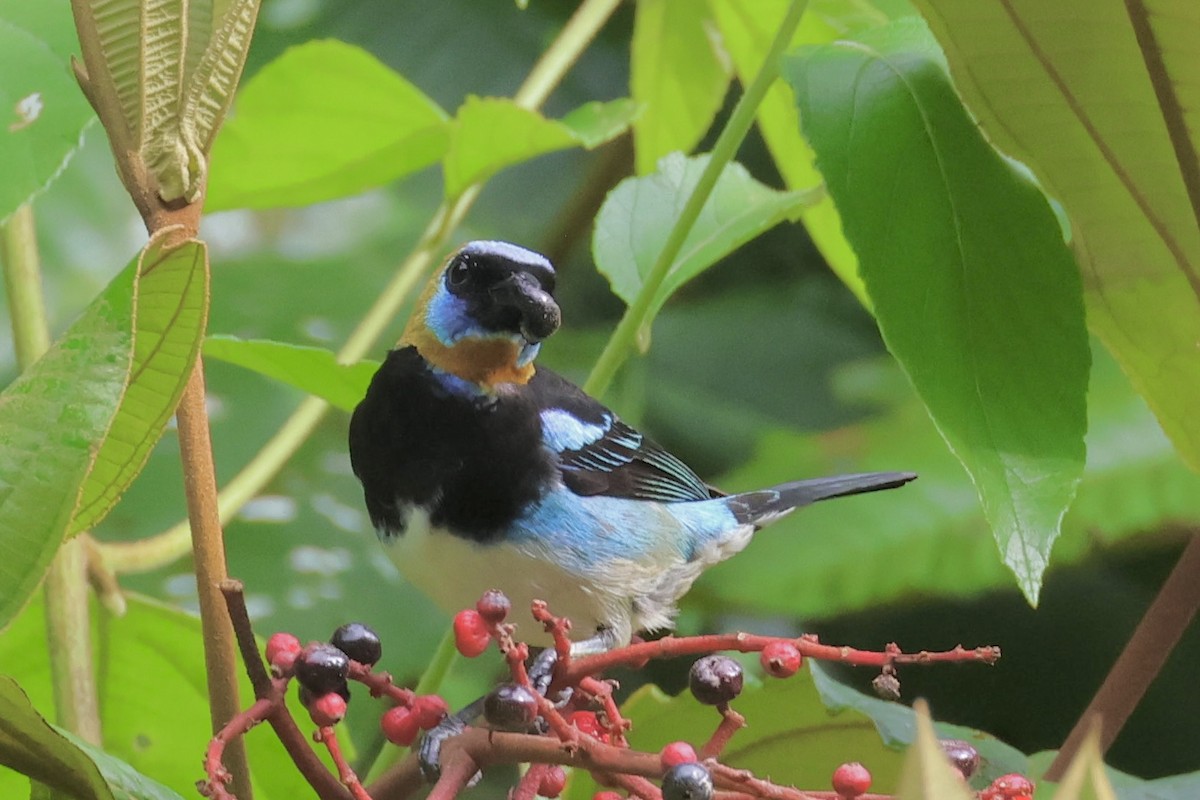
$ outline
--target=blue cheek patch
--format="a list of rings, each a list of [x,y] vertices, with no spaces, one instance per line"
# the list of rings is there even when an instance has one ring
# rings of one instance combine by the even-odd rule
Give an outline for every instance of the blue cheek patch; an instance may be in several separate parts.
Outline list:
[[[553,450],[560,453],[567,450],[579,450],[586,446],[599,440],[611,424],[611,418],[606,418],[606,425],[600,425],[583,422],[565,410],[553,408],[542,411],[541,418],[543,429],[543,440]]]
[[[426,326],[444,346],[450,347],[465,337],[485,337],[486,333],[470,318],[464,301],[450,293],[441,282],[429,301],[425,318]]]

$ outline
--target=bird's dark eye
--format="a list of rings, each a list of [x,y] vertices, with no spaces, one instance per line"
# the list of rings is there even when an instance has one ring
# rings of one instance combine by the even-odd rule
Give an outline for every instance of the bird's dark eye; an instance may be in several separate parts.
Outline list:
[[[460,259],[453,262],[448,269],[447,276],[448,285],[455,288],[460,287],[466,284],[469,277],[469,267],[466,261]]]

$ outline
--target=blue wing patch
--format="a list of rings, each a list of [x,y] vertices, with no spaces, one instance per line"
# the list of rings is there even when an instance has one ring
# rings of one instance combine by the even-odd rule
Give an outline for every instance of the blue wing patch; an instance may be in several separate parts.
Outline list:
[[[553,407],[541,411],[544,444],[559,456],[559,468],[565,484],[577,494],[585,496],[601,495],[667,502],[706,500],[719,495],[712,490],[685,464],[606,411],[593,422],[585,421],[566,409]]]

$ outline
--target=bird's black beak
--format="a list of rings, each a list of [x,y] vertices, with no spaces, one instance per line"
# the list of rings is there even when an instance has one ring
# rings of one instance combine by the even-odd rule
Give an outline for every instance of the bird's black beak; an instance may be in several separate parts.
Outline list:
[[[520,334],[531,343],[537,343],[553,334],[561,324],[561,311],[551,294],[543,289],[534,276],[523,272],[514,272],[492,287],[489,292],[492,300],[499,305],[513,310],[518,314]]]

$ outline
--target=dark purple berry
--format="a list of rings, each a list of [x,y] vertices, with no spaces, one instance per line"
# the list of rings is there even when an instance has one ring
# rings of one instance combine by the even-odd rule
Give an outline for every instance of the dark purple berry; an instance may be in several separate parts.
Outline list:
[[[690,762],[678,764],[671,768],[665,773],[661,786],[663,800],[711,800],[714,793],[714,784],[710,772],[699,763]]]
[[[694,662],[689,672],[689,687],[692,693],[699,702],[710,705],[719,705],[727,703],[739,695],[743,687],[743,671],[740,663],[729,657],[721,655],[708,655]]]
[[[346,681],[349,665],[349,659],[343,651],[329,644],[314,642],[306,646],[296,660],[294,666],[294,673],[301,685],[315,695],[323,695],[330,692],[341,693],[346,690]]]
[[[537,697],[531,689],[518,684],[504,684],[499,686],[486,696],[484,703],[484,716],[491,727],[503,730],[518,731],[527,730],[538,716],[538,704]]]
[[[487,623],[495,625],[503,622],[511,609],[511,602],[505,594],[497,589],[491,589],[483,595],[476,605],[476,610]]]
[[[957,739],[946,739],[939,742],[942,750],[951,763],[965,779],[971,778],[977,770],[980,764],[980,756],[977,750],[966,741]]]
[[[353,622],[343,625],[336,629],[330,641],[332,645],[342,651],[351,659],[367,666],[372,666],[380,660],[382,653],[382,646],[378,635],[369,627],[361,623]]]

